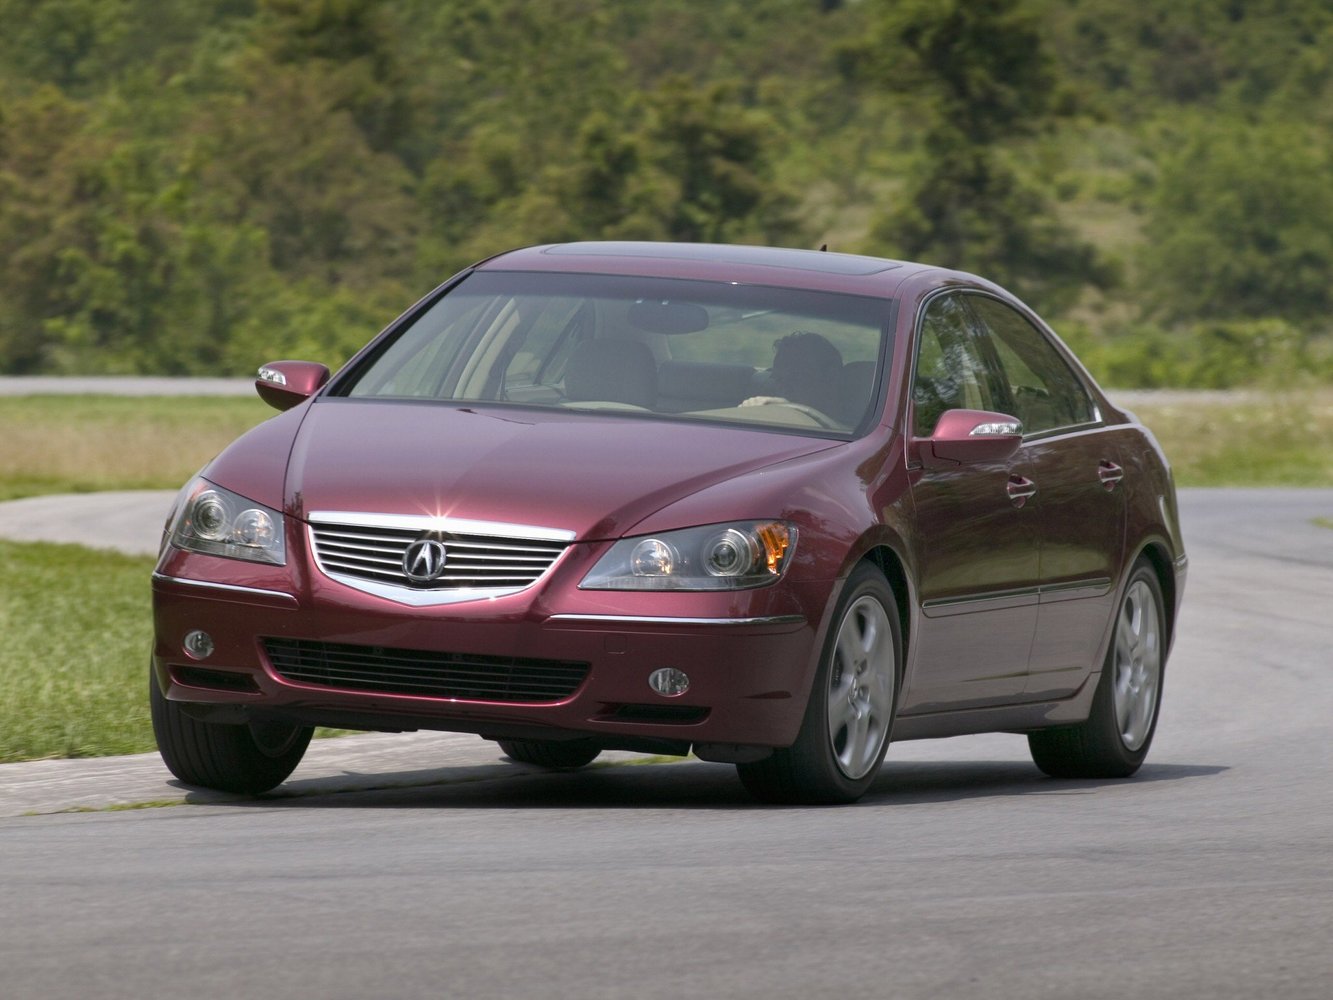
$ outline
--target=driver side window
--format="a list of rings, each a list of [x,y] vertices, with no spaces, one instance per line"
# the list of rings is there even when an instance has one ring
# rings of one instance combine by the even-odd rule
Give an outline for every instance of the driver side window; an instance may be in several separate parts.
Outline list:
[[[927,437],[932,433],[941,415],[951,409],[996,410],[999,402],[994,371],[985,361],[967,308],[960,295],[949,292],[930,301],[921,320],[917,341],[917,354],[912,396],[914,411],[913,426],[916,437]]]

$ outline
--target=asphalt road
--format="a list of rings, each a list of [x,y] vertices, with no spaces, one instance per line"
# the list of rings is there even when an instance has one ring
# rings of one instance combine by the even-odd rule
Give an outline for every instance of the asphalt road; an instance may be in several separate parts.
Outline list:
[[[552,776],[501,763],[487,744],[431,735],[403,738],[401,757],[370,742],[363,757],[299,768],[286,796],[256,801],[194,795],[177,807],[0,818],[0,997],[507,997],[1246,998],[1328,998],[1333,977],[1333,768],[1328,747],[1333,706],[1333,531],[1312,525],[1312,517],[1333,517],[1333,491],[1189,491],[1183,497],[1192,571],[1155,749],[1137,779],[1100,783],[1046,780],[1029,762],[1022,738],[1002,735],[895,745],[875,790],[857,806],[833,809],[755,807],[726,766],[695,762],[614,766]],[[185,795],[159,777],[160,799]],[[108,789],[118,781],[115,763],[99,780]]]

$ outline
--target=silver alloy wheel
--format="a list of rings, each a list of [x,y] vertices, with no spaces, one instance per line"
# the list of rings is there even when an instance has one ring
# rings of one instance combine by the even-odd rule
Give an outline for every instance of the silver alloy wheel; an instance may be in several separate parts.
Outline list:
[[[1133,753],[1143,746],[1152,730],[1162,669],[1162,635],[1159,609],[1150,586],[1141,579],[1132,583],[1125,597],[1116,625],[1113,684],[1113,703],[1118,731],[1124,747]]]
[[[829,685],[827,702],[828,732],[834,757],[841,772],[850,780],[861,779],[877,764],[892,716],[896,675],[895,649],[892,629],[883,604],[873,596],[865,595],[856,600],[846,611],[841,622],[828,671]]]

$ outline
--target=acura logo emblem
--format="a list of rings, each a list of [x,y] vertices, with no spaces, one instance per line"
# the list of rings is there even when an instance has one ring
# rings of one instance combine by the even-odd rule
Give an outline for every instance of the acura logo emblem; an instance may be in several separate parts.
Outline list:
[[[447,558],[446,546],[440,541],[432,538],[421,538],[410,544],[404,552],[402,563],[404,573],[410,582],[421,584],[428,583],[438,579],[445,569]]]

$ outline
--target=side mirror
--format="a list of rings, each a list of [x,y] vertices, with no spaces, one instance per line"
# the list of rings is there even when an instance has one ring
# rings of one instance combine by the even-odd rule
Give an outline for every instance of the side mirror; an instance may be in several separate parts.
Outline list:
[[[931,469],[951,469],[964,465],[1003,461],[1015,453],[1022,441],[1022,422],[1010,415],[989,411],[954,409],[942,414],[930,438],[917,440],[917,453],[923,465]]]
[[[331,372],[327,366],[313,362],[288,360],[271,362],[260,367],[254,384],[258,395],[268,404],[279,410],[288,410],[308,398],[328,381]]]

